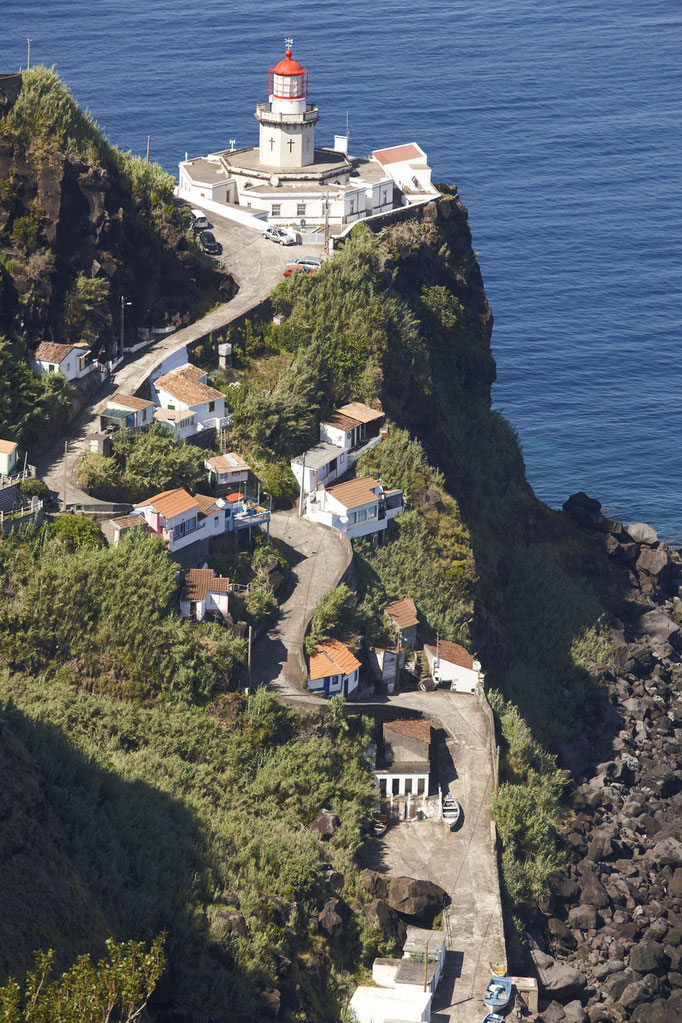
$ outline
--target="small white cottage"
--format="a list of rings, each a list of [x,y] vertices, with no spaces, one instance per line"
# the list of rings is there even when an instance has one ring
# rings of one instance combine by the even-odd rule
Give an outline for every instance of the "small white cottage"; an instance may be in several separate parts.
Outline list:
[[[484,680],[480,662],[474,659],[472,655],[463,647],[458,644],[444,640],[440,640],[435,643],[428,643],[424,645],[424,651],[429,667],[430,672],[435,683],[443,683],[453,691],[468,693],[475,693],[476,686]]]

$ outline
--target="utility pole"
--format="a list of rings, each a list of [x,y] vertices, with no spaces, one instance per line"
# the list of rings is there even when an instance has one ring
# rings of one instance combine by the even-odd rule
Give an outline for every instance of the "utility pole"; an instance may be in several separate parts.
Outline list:
[[[424,956],[424,972],[423,987],[423,991],[426,992],[427,988],[427,975],[428,953],[428,948],[429,942],[427,941],[425,945]]]
[[[301,484],[300,488],[299,511],[299,517],[303,517],[304,492],[305,470],[305,451],[302,457]]]
[[[27,57],[27,70],[29,70],[31,65],[31,45],[32,39],[27,37],[28,56]]]
[[[328,255],[329,239],[329,195],[327,191],[325,194],[325,212],[324,235],[325,256]]]
[[[395,693],[399,692],[400,678],[400,662],[401,640],[401,630],[397,629],[396,650],[396,661],[394,685]]]
[[[148,134],[147,139],[146,161],[148,164],[150,161],[150,146],[151,136],[149,135]]]
[[[248,687],[250,693],[251,685],[251,671],[252,649],[252,627],[249,625],[248,640],[247,665]]]
[[[122,357],[124,350],[124,335],[125,313],[125,308],[132,305],[131,301],[126,301],[125,297],[122,293],[120,301],[120,331],[119,352],[119,356]]]
[[[65,441],[64,454],[64,483],[63,506],[63,510],[66,511],[67,501],[67,467],[68,445],[68,441]]]

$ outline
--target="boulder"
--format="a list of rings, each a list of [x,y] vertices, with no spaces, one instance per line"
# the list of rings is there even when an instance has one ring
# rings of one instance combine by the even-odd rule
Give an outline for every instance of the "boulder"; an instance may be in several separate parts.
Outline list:
[[[643,614],[639,617],[637,625],[640,630],[650,636],[659,638],[671,643],[679,632],[680,626],[661,609],[654,609]]]
[[[643,940],[634,946],[630,953],[630,968],[640,974],[649,974],[667,968],[670,961],[665,953],[663,945],[658,942],[650,940]]]
[[[364,915],[374,917],[378,929],[387,937],[402,947],[405,941],[407,930],[405,924],[396,911],[389,906],[386,902],[380,899],[375,899],[371,904],[365,907],[363,911]]]
[[[597,912],[595,906],[588,904],[582,904],[570,910],[568,916],[568,922],[571,927],[584,931],[595,929],[597,924]]]
[[[555,943],[561,946],[565,949],[573,949],[577,947],[577,940],[569,928],[564,922],[554,917],[549,920],[547,925],[549,932]]]
[[[589,904],[598,908],[603,908],[609,905],[609,898],[607,893],[599,878],[594,870],[586,870],[579,882],[581,890],[580,898],[580,902],[584,904]]]
[[[641,551],[636,563],[636,571],[653,576],[658,576],[667,568],[670,563],[670,559],[668,553],[664,550],[660,548],[655,549],[645,547]]]
[[[368,869],[364,869],[361,874],[360,882],[363,888],[376,898],[381,899],[386,899],[388,895],[388,885],[385,876],[375,871]]]
[[[217,927],[224,934],[234,934],[246,937],[248,936],[248,929],[243,915],[239,910],[218,908],[214,911],[213,916]]]
[[[433,882],[402,876],[390,879],[389,887],[388,904],[399,913],[432,923],[433,918],[451,901],[446,891]]]
[[[585,1023],[588,1018],[586,1013],[580,1001],[576,999],[564,1006],[565,1019],[566,1023]]]
[[[654,544],[658,542],[658,536],[656,532],[652,527],[645,523],[634,523],[625,527],[625,530],[630,538],[637,543]]]
[[[562,507],[563,512],[575,521],[580,524],[594,527],[598,527],[602,519],[601,512],[601,503],[597,500],[589,497],[583,492],[577,492],[569,497]]]
[[[321,840],[326,841],[335,834],[340,825],[340,820],[338,816],[330,810],[323,808],[318,813],[309,826],[309,830],[317,831]]]
[[[340,904],[339,899],[333,898],[328,900],[322,910],[318,915],[318,920],[320,928],[326,933],[328,937],[334,940],[338,939],[342,936],[344,929],[344,922],[342,917],[338,911]]]
[[[566,1015],[562,1006],[557,1001],[553,1001],[543,1010],[542,1017],[543,1023],[565,1023]]]
[[[618,1003],[623,992],[627,987],[637,979],[634,973],[629,970],[624,970],[613,974],[605,982],[602,988],[602,992],[607,1001]]]
[[[266,1018],[275,1020],[279,1018],[281,1002],[281,992],[276,988],[265,988],[260,995],[263,1008],[263,1012]]]
[[[587,981],[585,975],[578,969],[568,964],[559,962],[539,949],[531,950],[531,956],[537,969],[540,983],[545,992],[559,1000],[576,995],[586,987]]]
[[[659,867],[670,866],[678,868],[682,865],[682,841],[674,837],[670,836],[659,840],[648,853],[646,858]]]

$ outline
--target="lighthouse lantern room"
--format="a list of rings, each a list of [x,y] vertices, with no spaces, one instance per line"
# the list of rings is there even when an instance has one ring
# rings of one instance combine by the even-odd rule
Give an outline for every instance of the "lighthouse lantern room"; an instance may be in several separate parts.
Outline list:
[[[313,163],[315,158],[314,127],[319,118],[319,109],[307,100],[308,70],[300,65],[292,56],[293,40],[288,40],[285,56],[276,66],[269,69],[268,82],[269,102],[258,104],[255,116],[260,124],[259,161],[264,167],[283,170],[307,166]]]

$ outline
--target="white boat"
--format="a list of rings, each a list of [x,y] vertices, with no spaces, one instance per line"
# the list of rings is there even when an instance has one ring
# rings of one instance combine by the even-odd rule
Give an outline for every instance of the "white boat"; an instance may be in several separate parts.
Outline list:
[[[461,812],[461,808],[456,798],[449,792],[443,797],[442,806],[442,819],[453,829],[459,820]]]
[[[499,1014],[493,1013],[489,1013],[484,1017],[483,1023],[504,1023],[503,1017]]]

